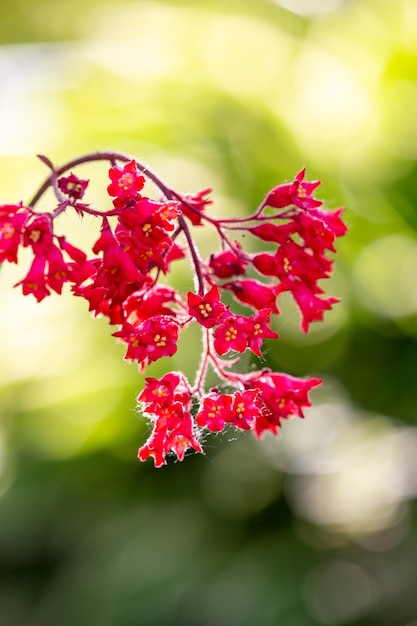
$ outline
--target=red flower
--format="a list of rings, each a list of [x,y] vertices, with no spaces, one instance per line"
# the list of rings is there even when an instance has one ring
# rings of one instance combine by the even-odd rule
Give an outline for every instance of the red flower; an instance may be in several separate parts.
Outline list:
[[[184,254],[180,247],[175,244],[168,232],[175,228],[172,222],[180,213],[177,202],[156,202],[143,197],[140,200],[125,208],[119,215],[115,233],[118,244],[127,251],[138,268],[144,273],[148,273],[153,267],[157,266],[165,273],[168,269],[170,261],[183,258]]]
[[[203,450],[200,443],[197,439],[193,432],[193,423],[191,415],[187,412],[183,412],[183,419],[167,434],[165,442],[165,453],[174,452],[180,461],[183,460],[185,453],[188,448],[192,448],[198,452],[203,454]]]
[[[298,230],[298,225],[293,220],[285,224],[278,225],[271,222],[262,223],[249,229],[252,234],[264,241],[273,242],[280,244],[285,243],[291,235],[295,234]]]
[[[15,286],[22,285],[22,291],[24,295],[33,294],[38,302],[39,302],[49,295],[51,294],[47,287],[47,282],[45,274],[46,256],[35,256],[28,273],[24,279],[16,284]]]
[[[204,296],[200,296],[189,291],[187,296],[188,300],[189,313],[198,320],[198,323],[207,328],[211,328],[220,322],[220,318],[227,309],[224,304],[220,301],[220,295],[218,287],[214,285]]]
[[[237,280],[232,283],[228,283],[222,286],[229,289],[230,289],[238,300],[256,309],[268,308],[272,311],[277,314],[279,313],[276,303],[276,299],[280,292],[281,291],[279,285],[265,285],[265,284],[253,279],[245,279],[243,280]]]
[[[191,399],[191,391],[187,380],[182,372],[169,372],[160,379],[149,377],[145,378],[145,386],[138,398],[139,402],[149,403],[145,411],[148,413],[156,413],[159,408],[171,405],[175,401],[179,402],[184,406],[188,406]]]
[[[185,216],[195,225],[201,225],[202,222],[200,213],[202,213],[207,205],[212,204],[212,200],[204,197],[211,193],[212,189],[211,188],[207,188],[194,194],[183,194],[182,197],[181,210],[184,216]]]
[[[323,221],[327,228],[332,231],[336,238],[344,235],[347,231],[347,227],[345,223],[341,220],[341,215],[344,211],[344,208],[340,208],[334,211],[330,211],[316,208],[309,209],[309,215],[322,221]]]
[[[117,245],[129,255],[134,264],[143,274],[147,274],[153,267],[157,266],[162,269],[164,265],[163,253],[167,250],[171,242],[170,238],[162,229],[158,229],[161,237],[157,240],[145,235],[140,228],[132,233],[117,225],[115,234]]]
[[[170,246],[166,253],[165,252],[163,258],[164,262],[164,266],[162,269],[165,274],[169,271],[171,263],[174,261],[184,259],[186,256],[184,249],[175,243],[170,245]]]
[[[212,392],[203,399],[202,406],[196,416],[196,424],[202,427],[206,427],[211,431],[215,432],[223,429],[226,422],[232,422],[234,418],[234,414],[232,410],[232,396],[224,394],[220,395],[216,392]]]
[[[313,191],[320,185],[320,181],[304,182],[305,169],[302,169],[296,176],[292,183],[280,185],[271,190],[262,204],[262,207],[269,206],[275,208],[282,208],[293,204],[294,205],[306,209],[320,206],[322,202],[312,197]]]
[[[153,431],[147,442],[138,450],[138,458],[143,461],[152,456],[154,460],[155,467],[160,467],[166,463],[166,455],[172,452],[177,455],[179,461],[183,460],[185,452],[188,448],[194,448],[198,453],[203,453],[202,448],[193,431],[194,427],[193,421],[189,412],[184,410],[182,404],[178,402],[174,402],[169,406],[165,406],[158,411],[155,415],[156,419]]]
[[[50,249],[53,244],[53,230],[52,219],[49,214],[41,214],[25,224],[23,231],[23,245],[26,247],[30,246],[32,249],[35,255],[44,254]]]
[[[273,276],[278,277],[280,273],[280,267],[277,262],[276,256],[272,254],[268,253],[260,253],[255,255],[252,260],[254,268],[261,274],[265,276]]]
[[[89,180],[82,180],[72,173],[67,177],[62,177],[58,179],[58,186],[61,191],[66,195],[75,200],[78,200],[82,198],[89,183]]]
[[[64,236],[57,237],[60,248],[65,251],[70,258],[77,264],[82,264],[86,263],[87,259],[87,255],[83,251],[69,243]]]
[[[254,427],[254,433],[259,438],[265,430],[269,430],[276,435],[282,420],[294,415],[304,417],[303,408],[311,406],[308,395],[311,389],[322,382],[320,378],[302,379],[285,374],[277,373],[273,373],[268,370],[264,370],[247,376],[244,384],[247,389],[256,389],[260,391],[259,398],[263,400],[264,407],[260,414],[256,419]]]
[[[270,318],[271,309],[262,309],[254,316],[248,317],[247,321],[249,325],[249,331],[247,337],[247,347],[259,357],[263,356],[260,349],[263,343],[264,339],[271,338],[279,338],[279,335],[268,326]]]
[[[298,282],[292,291],[293,296],[301,312],[302,316],[301,329],[306,333],[308,332],[309,324],[315,321],[323,321],[324,312],[331,309],[333,305],[340,301],[338,298],[331,297],[327,298],[321,298],[314,294],[309,288],[310,287]]]
[[[260,349],[265,338],[278,338],[279,334],[268,327],[271,309],[262,309],[254,316],[237,316],[231,315],[223,317],[219,325],[215,330],[213,334],[214,338],[214,346],[217,353],[221,356],[231,350],[242,353],[248,348],[258,356],[262,356]]]
[[[227,250],[212,255],[210,256],[209,265],[216,277],[224,279],[232,277],[231,276],[244,274],[249,261],[243,260],[242,255],[238,255],[234,250]],[[238,242],[235,242],[235,246],[237,250],[240,250],[240,246]]]
[[[253,260],[254,266],[258,271],[264,275],[277,277],[281,282],[281,291],[288,290],[292,290],[295,284],[300,281],[310,286],[311,289],[316,290],[318,280],[328,277],[332,267],[332,261],[322,254],[318,255],[308,251],[302,246],[290,239],[287,243],[280,246],[274,255],[263,253],[254,256]]]
[[[107,316],[111,324],[122,324],[126,317],[123,310],[123,304],[128,296],[142,287],[146,278],[140,273],[127,253],[117,246],[109,245],[103,252],[103,259],[94,259],[81,263],[70,264],[70,279],[74,284],[72,288],[74,295],[84,297],[89,303],[89,310],[98,315],[102,314]],[[85,285],[81,283],[89,278],[93,281]],[[102,243],[104,239],[100,238]]]
[[[302,212],[298,217],[299,229],[299,235],[304,241],[304,245],[312,250],[313,253],[321,257],[325,252],[327,250],[335,253],[335,249],[333,245],[335,238],[335,233],[328,227],[324,221],[312,215],[312,211]],[[322,211],[323,215],[326,212]]]
[[[10,262],[17,263],[18,248],[21,242],[21,234],[24,226],[30,215],[30,211],[21,205],[0,205],[0,263],[6,260]]]
[[[137,327],[135,327],[128,323],[124,324],[121,330],[112,335],[120,338],[129,345],[124,359],[137,361],[140,363],[155,361],[165,356],[171,356],[177,351],[178,324],[169,317],[163,315],[159,315],[146,320]]]
[[[155,211],[153,211],[153,218],[158,225],[167,231],[173,231],[176,225],[172,224],[172,220],[174,220],[182,214],[182,212],[179,203],[175,201],[167,201],[163,202],[158,202],[159,205]]]
[[[158,201],[145,197],[139,197],[127,205],[118,215],[118,222],[126,229],[132,232],[138,227],[142,227],[148,223],[145,229],[145,235],[149,230],[149,226],[161,228],[166,231],[172,231],[175,227],[172,223],[181,213],[178,202],[174,201]]]
[[[213,333],[214,339],[214,348],[219,355],[222,355],[226,353],[230,350],[234,350],[241,353],[245,352],[248,345],[248,336],[252,329],[251,325],[244,316],[237,316],[230,314],[222,318],[220,323]]]
[[[158,315],[167,315],[176,316],[176,312],[168,306],[168,303],[178,302],[179,298],[176,292],[173,288],[157,285],[151,288],[146,287],[131,294],[125,301],[123,306],[130,323],[137,325],[141,322],[151,317]]]
[[[164,433],[160,431],[152,434],[152,435],[148,440],[138,451],[138,455],[139,460],[143,462],[147,460],[149,457],[153,457],[154,463],[155,468],[159,468],[166,464],[165,453],[165,440]]]
[[[252,389],[242,392],[236,392],[233,396],[233,418],[231,422],[232,425],[243,430],[248,430],[252,428],[255,421],[258,420],[262,417],[263,403],[260,397],[260,393],[258,389]]]
[[[109,177],[112,182],[107,188],[108,194],[119,199],[124,199],[137,198],[144,185],[145,181],[144,177],[138,173],[136,163],[133,159],[122,168],[116,167],[109,168]]]
[[[52,246],[48,252],[47,259],[48,257],[48,269],[47,276],[48,286],[52,288],[57,293],[61,294],[63,285],[69,279],[70,271],[67,264],[64,260],[62,253],[56,246]]]
[[[107,224],[105,224],[102,229],[100,237],[94,245],[92,250],[96,254],[103,251],[102,269],[105,274],[109,284],[132,283],[139,283],[140,287],[143,283],[143,277],[141,273],[134,263],[131,257],[125,250],[121,248]]]

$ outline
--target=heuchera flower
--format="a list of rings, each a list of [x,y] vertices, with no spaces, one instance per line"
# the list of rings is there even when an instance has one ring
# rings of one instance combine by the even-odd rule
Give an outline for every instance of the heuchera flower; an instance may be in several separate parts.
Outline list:
[[[323,320],[324,311],[331,309],[333,305],[339,302],[338,298],[331,297],[325,298],[321,298],[314,294],[306,285],[298,284],[292,291],[295,300],[302,314],[301,328],[307,334],[310,323]]]
[[[202,216],[200,215],[208,205],[212,204],[212,200],[207,197],[213,190],[210,188],[206,188],[194,194],[183,194],[181,197],[181,209],[183,214],[190,220],[193,225],[202,225]]]
[[[222,286],[231,290],[236,298],[238,300],[256,309],[261,309],[268,308],[272,311],[277,314],[279,313],[276,303],[277,297],[281,291],[278,285],[267,285],[254,279],[246,279],[242,280],[237,280]]]
[[[138,173],[136,162],[132,160],[123,167],[124,168],[112,167],[109,171],[109,177],[112,182],[107,188],[108,194],[118,199],[124,199],[137,198],[145,183],[145,178]]]
[[[84,195],[89,182],[88,180],[84,180],[79,178],[72,173],[67,177],[62,177],[58,179],[58,186],[62,193],[63,193],[74,200],[78,200],[82,199]]]
[[[103,253],[102,266],[102,271],[105,275],[109,285],[116,283],[120,284],[133,283],[142,285],[143,281],[143,276],[141,272],[135,264],[129,253],[119,245],[110,228],[105,223],[99,238],[93,247],[94,254]]]
[[[276,253],[260,253],[253,256],[252,261],[254,267],[261,275],[275,277],[280,281],[277,287],[279,294],[287,290],[291,293],[301,312],[301,327],[304,333],[308,331],[310,323],[322,320],[324,311],[332,308],[333,304],[338,302],[337,298],[321,298],[323,291],[317,282],[329,277],[332,269],[333,262],[326,253],[335,251],[334,245],[335,237],[345,234],[346,228],[340,217],[342,210],[336,211],[331,218],[326,216],[330,212],[314,207],[301,208],[293,213],[291,221],[286,224],[277,225],[268,222],[251,228],[251,233],[260,239],[277,243]]]
[[[119,245],[129,254],[133,262],[142,273],[147,274],[156,266],[165,273],[168,269],[170,262],[185,256],[180,247],[174,243],[170,233],[175,227],[173,222],[181,213],[177,202],[157,202],[143,197],[138,200],[130,203],[118,217],[118,223],[115,230],[115,236]]]
[[[250,331],[248,335],[247,342],[248,348],[258,356],[262,357],[261,349],[264,339],[276,339],[280,336],[269,327],[271,309],[262,309],[254,316],[247,317],[248,322],[250,325]]]
[[[182,372],[172,372],[165,375],[160,379],[149,377],[145,379],[145,387],[139,396],[138,400],[147,406],[143,409],[154,421],[153,431],[148,440],[138,451],[138,457],[142,460],[152,456],[157,467],[166,463],[166,455],[173,452],[181,462],[187,449],[192,448],[196,451],[202,453],[202,447],[196,436],[196,427],[193,419],[189,411],[191,404],[191,390],[187,380]]]
[[[219,355],[223,355],[230,350],[233,350],[242,353],[245,351],[248,346],[248,340],[249,334],[253,329],[245,316],[229,314],[223,316],[219,324],[213,333],[214,341],[214,348]]]
[[[69,269],[67,264],[64,260],[63,254],[57,246],[52,246],[48,252],[47,258],[48,260],[48,269],[47,276],[48,284],[53,290],[59,294],[62,293],[63,284],[68,281],[69,275]]]
[[[249,430],[253,428],[257,420],[261,419],[265,406],[259,389],[250,389],[243,391],[238,391],[232,394],[219,394],[217,390],[213,389],[203,400],[199,411],[196,416],[196,422],[198,426],[206,428],[212,432],[217,432],[223,429],[227,423],[242,430]]]
[[[97,258],[77,267],[81,270],[79,276],[73,268],[71,277],[76,280],[72,290],[75,295],[85,298],[89,303],[89,310],[93,311],[95,315],[107,315],[111,323],[123,323],[124,319],[123,303],[131,294],[143,287],[146,278],[135,264],[129,253],[119,245],[108,223],[104,220],[100,236],[93,248],[94,254],[102,254],[102,258]],[[85,279],[90,281],[85,285]]]
[[[233,396],[233,420],[229,423],[233,426],[243,430],[250,430],[256,421],[261,419],[264,406],[259,389],[250,389],[242,392],[236,392]]]
[[[242,353],[248,348],[258,356],[261,356],[261,347],[265,338],[278,338],[279,334],[268,327],[271,309],[263,309],[254,316],[230,315],[224,315],[219,324],[213,333],[215,350],[220,355],[227,353],[230,349]]]
[[[238,242],[234,242],[234,250],[225,250],[215,254],[211,254],[209,262],[209,265],[216,277],[223,279],[229,278],[235,275],[240,275],[245,274],[245,271],[248,264],[248,261],[244,259],[242,254],[240,253],[241,247]]]
[[[126,360],[132,360],[146,366],[150,362],[155,361],[165,356],[173,356],[177,349],[177,343],[179,327],[177,322],[173,321],[170,317],[162,315],[158,315],[144,321],[137,327],[126,322],[120,331],[114,332],[112,336],[119,337],[123,342],[127,343],[128,347],[125,357]]]
[[[296,176],[292,183],[279,185],[270,191],[263,202],[262,206],[269,206],[275,208],[282,208],[293,204],[301,208],[311,208],[321,206],[322,202],[312,197],[312,194],[320,184],[320,181],[304,182],[305,170],[303,168]]]
[[[263,371],[247,376],[244,382],[245,388],[258,390],[264,406],[263,411],[255,420],[254,433],[259,439],[267,429],[277,435],[282,420],[294,415],[304,417],[303,409],[312,405],[308,397],[310,389],[322,383],[320,378],[303,379],[280,373],[273,373],[268,370]]]
[[[33,294],[39,302],[50,294],[50,289],[61,295],[64,283],[69,282],[73,275],[74,267],[77,263],[84,264],[86,257],[83,252],[67,243],[64,237],[54,237],[52,221],[48,215],[42,215],[26,222],[22,230],[22,244],[26,247],[31,247],[34,255],[31,267],[26,277],[15,285],[22,285],[23,295]],[[66,261],[61,250],[65,251],[76,263]]]
[[[219,290],[215,285],[203,296],[189,292],[187,296],[189,312],[198,322],[198,323],[206,328],[212,328],[219,323],[221,316],[225,313],[226,309],[225,305],[220,300],[220,295]]]
[[[128,321],[135,325],[151,317],[158,315],[169,315],[175,317],[177,314],[173,307],[168,305],[169,303],[173,304],[180,301],[178,294],[173,288],[155,285],[156,286],[146,286],[140,290],[133,293],[127,297],[124,303],[124,310]]]
[[[187,380],[182,372],[171,372],[166,374],[160,379],[149,377],[145,378],[145,386],[138,398],[138,400],[148,405],[145,412],[156,413],[158,409],[171,405],[175,400],[185,406],[189,405],[191,398],[191,390]]]
[[[283,419],[304,415],[303,410],[310,406],[309,392],[322,382],[319,378],[302,379],[267,369],[242,373],[239,369],[242,354],[249,350],[255,359],[266,358],[265,341],[278,339],[272,317],[279,314],[277,300],[283,292],[289,292],[300,309],[302,331],[307,332],[311,323],[322,320],[324,315],[339,299],[324,295],[321,282],[332,274],[336,239],[347,232],[340,208],[330,213],[313,195],[320,181],[305,181],[305,170],[301,170],[292,182],[274,187],[253,215],[242,218],[214,218],[207,213],[211,188],[192,194],[181,194],[171,189],[145,166],[127,156],[114,153],[99,153],[79,158],[56,171],[47,157],[40,157],[52,172],[28,205],[0,204],[0,261],[17,262],[20,245],[27,248],[32,257],[29,271],[19,283],[24,295],[33,295],[39,302],[54,292],[61,294],[66,282],[75,296],[84,298],[95,316],[104,315],[116,328],[112,335],[126,345],[126,359],[137,363],[139,372],[163,357],[172,357],[182,344],[190,361],[200,349],[200,344],[179,343],[180,333],[192,323],[200,326],[202,332],[201,359],[192,385],[181,371],[168,371],[159,378],[148,376],[137,399],[143,414],[151,423],[152,431],[147,441],[139,448],[138,458],[143,461],[151,457],[156,467],[166,465],[168,455],[182,461],[188,449],[203,454],[202,442],[208,433],[230,428],[252,432],[258,439],[267,431],[277,434]],[[97,210],[81,201],[90,182],[71,172],[75,166],[105,158],[110,162],[108,191],[110,208]],[[55,234],[56,219],[67,210],[99,219],[101,226],[98,237],[88,253],[69,242],[65,236]],[[187,259],[191,265],[194,289],[186,293],[174,287],[167,284],[173,261]],[[219,239],[219,249],[210,251],[206,259],[201,258],[194,237],[194,226],[213,228]],[[57,199],[50,212],[35,212],[34,207],[49,185]],[[159,190],[161,196],[157,201],[142,194],[146,176]],[[259,243],[268,242],[268,250],[244,251],[245,235]],[[207,389],[205,383],[210,366],[219,380],[218,386]]]
[[[50,294],[47,285],[47,281],[45,273],[46,262],[47,262],[46,256],[35,256],[30,267],[29,271],[25,277],[15,285],[22,285],[22,289],[23,295],[33,294],[38,302],[42,301],[44,298]]]
[[[180,402],[175,402],[169,406],[163,406],[155,416],[156,418],[153,431],[147,442],[138,450],[138,458],[143,461],[152,456],[154,460],[155,467],[160,467],[166,463],[166,455],[173,452],[181,462],[188,448],[192,448],[199,453],[203,452],[202,448],[193,431],[194,427],[193,419],[188,411],[185,410]]]
[[[196,416],[196,422],[198,426],[207,427],[210,431],[214,432],[222,430],[227,422],[229,423],[233,421],[234,416],[232,408],[233,399],[231,395],[225,394],[219,394],[214,391],[204,398],[203,399],[200,409]]]
[[[27,222],[22,232],[23,238],[23,247],[31,247],[35,255],[46,254],[47,252],[53,244],[53,225],[51,217],[46,214],[42,214]]]
[[[22,205],[0,205],[0,263],[5,261],[17,263],[18,251],[22,236],[22,230],[31,213],[27,208]]]

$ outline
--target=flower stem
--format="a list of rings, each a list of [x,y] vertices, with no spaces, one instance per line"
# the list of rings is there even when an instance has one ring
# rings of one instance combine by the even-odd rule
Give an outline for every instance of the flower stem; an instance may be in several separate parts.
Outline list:
[[[113,166],[116,161],[126,162],[125,163],[134,159],[139,170],[155,184],[166,196],[171,198],[175,196],[174,192],[166,186],[156,173],[129,155],[120,152],[110,151],[99,151],[90,153],[69,161],[55,170],[44,182],[29,202],[29,207],[34,207],[48,188],[52,185],[55,179],[74,167],[90,162],[103,161],[109,161]]]

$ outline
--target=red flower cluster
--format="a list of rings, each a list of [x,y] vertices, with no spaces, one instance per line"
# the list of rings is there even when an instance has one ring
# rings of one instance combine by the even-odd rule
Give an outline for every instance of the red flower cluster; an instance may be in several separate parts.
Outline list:
[[[84,298],[95,315],[102,315],[119,328],[112,334],[126,345],[126,359],[136,362],[141,372],[151,363],[176,353],[179,333],[190,324],[197,322],[203,333],[202,358],[194,381],[191,385],[182,372],[169,372],[160,379],[148,377],[138,400],[153,426],[149,439],[137,453],[142,461],[152,456],[156,467],[166,464],[166,456],[172,452],[181,461],[189,448],[203,453],[201,443],[207,431],[216,432],[228,427],[251,431],[260,438],[266,430],[277,434],[282,420],[294,415],[303,416],[303,408],[310,406],[309,391],[321,382],[319,378],[302,379],[264,369],[247,374],[231,369],[247,349],[260,358],[264,341],[279,338],[271,326],[271,315],[278,315],[277,298],[283,291],[290,291],[300,310],[302,331],[306,332],[313,321],[320,320],[338,299],[324,296],[318,282],[330,275],[333,262],[327,254],[335,252],[334,241],[347,230],[341,218],[342,208],[329,213],[313,195],[320,182],[305,182],[303,169],[291,183],[280,185],[271,190],[254,214],[244,218],[216,219],[207,212],[210,188],[194,194],[181,194],[171,189],[154,173],[138,162],[122,154],[108,152],[86,155],[56,170],[45,156],[40,158],[53,171],[29,204],[0,205],[0,261],[17,263],[20,246],[32,249],[33,259],[27,275],[19,282],[25,295],[32,293],[39,302],[53,291],[60,294],[66,282],[74,295]],[[88,254],[54,233],[55,220],[69,208],[98,217],[101,223],[100,235]],[[84,163],[106,159],[110,164],[108,193],[112,200],[109,210],[99,211],[80,201],[84,197],[89,181],[78,178],[71,169]],[[189,257],[196,290],[185,295],[159,281],[170,272],[171,262]],[[213,227],[220,237],[220,249],[202,261],[191,230],[198,226]],[[229,231],[251,234],[254,239],[274,244],[275,250],[253,254],[245,251],[237,240],[228,238]],[[54,190],[57,201],[52,212],[39,213],[33,208],[50,185]],[[162,195],[158,201],[142,194],[146,180],[150,180]],[[220,379],[218,387],[205,389],[205,378],[210,366]],[[229,294],[241,306],[235,311]],[[250,310],[242,314],[242,303]]]

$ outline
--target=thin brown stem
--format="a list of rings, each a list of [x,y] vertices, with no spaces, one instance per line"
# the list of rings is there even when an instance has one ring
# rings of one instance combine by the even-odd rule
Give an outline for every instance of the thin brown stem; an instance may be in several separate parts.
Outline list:
[[[123,153],[112,151],[100,151],[88,154],[69,161],[55,170],[51,175],[49,175],[30,201],[29,206],[33,208],[46,191],[53,183],[54,178],[60,176],[69,170],[78,166],[89,162],[104,161],[108,161],[114,166],[115,162],[120,161],[126,163],[134,159],[138,169],[146,176],[162,191],[166,197],[172,198],[177,195],[165,185],[158,175],[143,164],[132,157]]]
[[[201,264],[198,252],[192,238],[184,217],[181,215],[177,218],[182,231],[184,233],[193,262],[194,268],[195,268],[198,285],[198,291],[199,295],[203,296],[205,289],[205,283],[204,278],[202,273]]]

